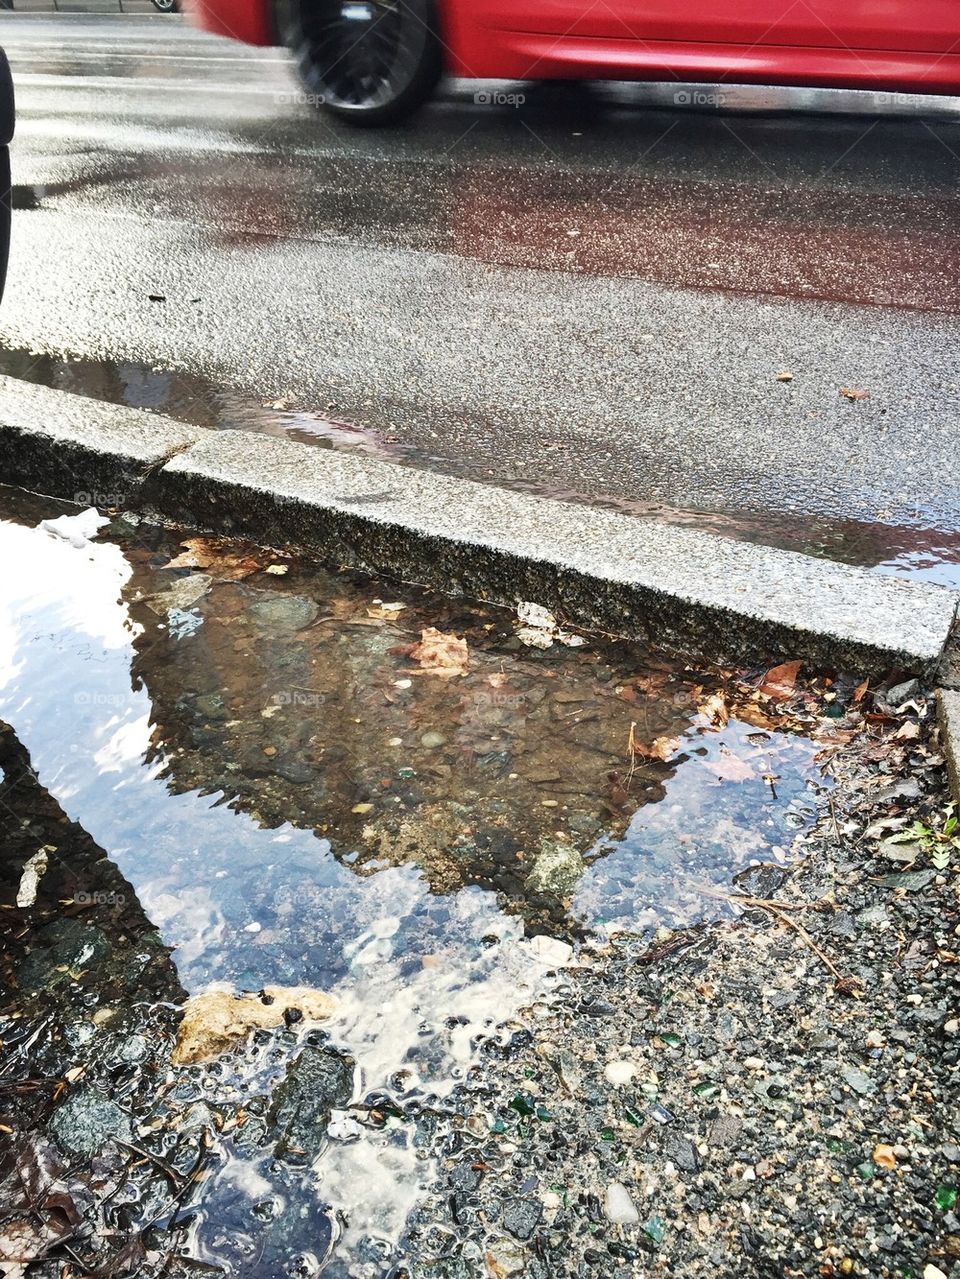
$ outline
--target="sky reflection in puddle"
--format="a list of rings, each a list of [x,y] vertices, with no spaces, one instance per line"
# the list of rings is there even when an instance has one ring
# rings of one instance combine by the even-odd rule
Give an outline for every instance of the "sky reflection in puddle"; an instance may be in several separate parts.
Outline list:
[[[508,616],[396,587],[384,598],[405,608],[383,612],[384,584],[343,578],[291,561],[275,576],[262,567],[238,580],[216,577],[188,604],[199,575],[162,566],[177,552],[177,538],[159,530],[131,529],[122,546],[103,538],[79,545],[28,523],[6,520],[0,524],[0,716],[13,726],[43,785],[118,865],[173,954],[181,982],[191,993],[217,982],[255,991],[269,983],[322,987],[336,995],[339,1011],[324,1029],[358,1061],[362,1094],[380,1088],[399,1103],[447,1095],[476,1061],[477,1042],[564,979],[539,961],[524,933],[576,936],[584,929],[645,929],[718,917],[722,904],[703,894],[753,864],[787,859],[792,834],[811,817],[818,780],[815,741],[737,721],[714,729],[698,709],[705,687],[699,676],[645,662],[630,646],[590,644],[584,649],[536,653],[517,645]],[[316,1169],[318,1194],[350,1223],[332,1244],[329,1273],[368,1274],[357,1258],[373,1239],[390,1249],[426,1171],[409,1134],[388,1129],[330,1143]],[[417,676],[403,647],[429,623],[468,636],[472,662],[461,680]],[[226,1160],[198,1226],[197,1250],[210,1249],[209,1230],[237,1178],[256,1181],[257,1160]],[[670,763],[641,761],[632,774],[624,754],[631,723],[644,740],[673,739]],[[248,1061],[224,1087],[254,1091],[256,1071]],[[149,598],[186,582],[181,608]]]

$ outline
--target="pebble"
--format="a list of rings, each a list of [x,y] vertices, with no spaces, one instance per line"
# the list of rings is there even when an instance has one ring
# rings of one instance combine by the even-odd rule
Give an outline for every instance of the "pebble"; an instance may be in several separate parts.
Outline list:
[[[420,740],[422,745],[428,749],[436,749],[446,744],[447,740],[444,734],[437,731],[428,731],[423,734]]]
[[[621,1060],[608,1062],[604,1071],[605,1077],[610,1084],[617,1087],[629,1084],[636,1072],[636,1067],[632,1062]]]
[[[639,1224],[639,1215],[627,1190],[621,1183],[613,1182],[607,1186],[605,1201],[605,1209],[608,1219],[613,1223],[626,1225]]]
[[[557,968],[567,966],[573,958],[573,947],[559,939],[544,935],[537,935],[530,940],[529,947],[531,954],[539,961],[551,967]]]

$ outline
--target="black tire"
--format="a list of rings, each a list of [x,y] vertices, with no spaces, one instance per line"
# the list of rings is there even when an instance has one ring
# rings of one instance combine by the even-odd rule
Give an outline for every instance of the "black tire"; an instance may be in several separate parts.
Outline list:
[[[11,225],[11,178],[8,147],[0,145],[0,300],[3,295],[10,241]]]
[[[443,70],[432,0],[294,0],[286,7],[285,42],[295,55],[299,76],[311,104],[359,127],[394,124],[408,117],[432,96]]]
[[[179,0],[152,0],[154,7],[161,12],[166,13],[174,13],[179,12],[180,8]]]
[[[15,115],[15,110],[13,80],[5,53],[0,48],[0,146],[7,146],[13,138]]]

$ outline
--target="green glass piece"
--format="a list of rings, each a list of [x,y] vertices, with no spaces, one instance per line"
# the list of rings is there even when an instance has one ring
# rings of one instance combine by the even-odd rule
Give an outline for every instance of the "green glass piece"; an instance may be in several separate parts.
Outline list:
[[[937,1188],[935,1195],[935,1202],[937,1207],[944,1211],[950,1211],[956,1206],[958,1199],[958,1190],[956,1186],[948,1185],[942,1185]]]
[[[662,1242],[666,1233],[666,1223],[661,1217],[654,1215],[649,1218],[642,1226],[643,1231],[658,1245]]]
[[[510,1108],[523,1117],[531,1117],[535,1115],[536,1111],[535,1105],[527,1095],[519,1092],[509,1103]]]

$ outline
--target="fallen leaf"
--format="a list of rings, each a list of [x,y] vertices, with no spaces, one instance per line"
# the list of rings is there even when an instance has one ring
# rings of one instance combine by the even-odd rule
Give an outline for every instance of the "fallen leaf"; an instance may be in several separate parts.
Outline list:
[[[188,610],[202,598],[211,588],[213,580],[209,574],[197,573],[189,577],[181,578],[173,582],[169,588],[164,591],[145,597],[145,603],[155,612],[162,615],[173,611]]]
[[[793,381],[794,375],[790,372],[786,371],[782,371],[777,374],[777,381],[786,383]]]
[[[866,679],[854,689],[851,700],[854,704],[858,704],[862,700],[869,688],[869,678]]]
[[[775,699],[786,699],[793,695],[798,674],[803,664],[801,659],[784,663],[768,670],[760,687],[760,691],[764,694]]]
[[[840,389],[840,395],[851,401],[861,401],[870,397],[870,393],[864,389],[849,388],[845,387]]]
[[[181,542],[182,551],[163,567],[170,569],[186,568],[211,569],[218,578],[229,580],[241,580],[257,572],[264,571],[263,559],[255,554],[241,552],[228,542],[216,538],[196,537]],[[285,565],[272,565],[265,571],[283,574],[288,570]]]
[[[729,713],[724,696],[721,692],[716,692],[707,698],[698,708],[699,712],[711,724],[716,727],[723,727],[728,723]]]
[[[396,620],[399,615],[407,606],[402,603],[384,603],[379,601],[366,608],[367,617],[385,620]]]
[[[454,678],[466,674],[469,661],[469,653],[466,640],[451,633],[441,632],[432,626],[422,630],[420,642],[411,649],[410,657],[419,664],[421,669],[413,674],[434,675],[444,678]]]
[[[657,759],[665,762],[672,758],[681,747],[682,743],[680,739],[663,736],[656,738],[648,745],[637,741],[634,735],[632,742],[632,753],[636,756],[649,759]]]
[[[893,735],[895,739],[906,740],[914,740],[920,737],[920,728],[918,723],[914,721],[906,721]]]

